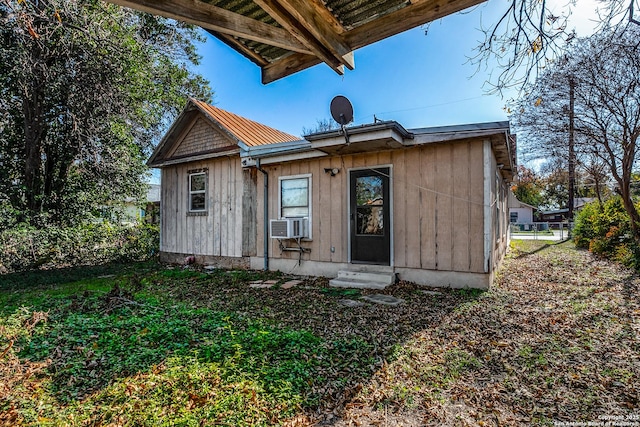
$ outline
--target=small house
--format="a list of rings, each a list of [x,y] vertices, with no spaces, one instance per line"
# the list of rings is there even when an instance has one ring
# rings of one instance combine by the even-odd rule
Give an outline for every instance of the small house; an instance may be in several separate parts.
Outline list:
[[[508,194],[515,167],[515,145],[506,122],[409,129],[392,120],[318,133],[299,138],[195,100],[191,99],[151,156],[149,166],[161,168],[161,260],[178,263],[188,256],[194,256],[197,262],[237,268],[265,269],[335,278],[338,285],[347,283],[360,272],[381,272],[392,277],[432,286],[488,288],[508,246]]]
[[[522,230],[529,231],[529,230],[534,222],[534,214],[537,209],[536,207],[520,201],[516,197],[510,190],[508,203],[509,209],[509,220],[511,224],[516,224],[520,226]]]

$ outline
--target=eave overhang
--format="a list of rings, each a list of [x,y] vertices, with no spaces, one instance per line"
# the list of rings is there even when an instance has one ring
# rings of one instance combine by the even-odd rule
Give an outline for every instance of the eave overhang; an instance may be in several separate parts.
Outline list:
[[[293,141],[278,143],[255,147],[250,147],[242,145],[240,155],[243,167],[249,167],[256,166],[259,160],[261,165],[286,162],[291,161],[326,156],[327,154],[313,149],[309,141],[303,140],[298,141]]]
[[[413,140],[413,134],[407,130],[398,123],[394,121],[386,121],[354,127],[346,127],[342,129],[306,135],[305,138],[310,142],[313,149],[319,150],[331,155],[352,154],[362,152],[379,151],[403,147],[407,145],[407,141]]]
[[[501,121],[499,122],[491,122],[448,126],[414,129],[410,129],[414,136],[413,142],[409,143],[414,145],[433,143],[439,143],[472,138],[484,138],[490,141],[500,170],[503,177],[511,182],[514,179],[516,166],[515,147],[515,140],[511,137],[509,121]]]
[[[160,168],[190,162],[200,161],[222,157],[234,157],[239,156],[241,150],[236,146],[218,151],[210,150],[212,151],[193,154],[188,156],[174,157],[166,160],[156,161],[152,163],[148,161],[148,166],[154,168]]]

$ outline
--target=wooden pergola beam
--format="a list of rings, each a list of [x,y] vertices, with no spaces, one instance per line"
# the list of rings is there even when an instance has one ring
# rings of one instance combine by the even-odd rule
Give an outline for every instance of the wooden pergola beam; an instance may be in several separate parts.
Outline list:
[[[241,15],[197,0],[106,0],[112,3],[122,6],[190,23],[215,32],[263,43],[306,55],[313,53],[286,30]]]
[[[353,51],[404,31],[481,3],[487,0],[411,0],[411,4],[381,16],[347,31],[321,0],[253,0],[281,26],[271,25],[199,0],[106,0],[115,4],[186,22],[202,27],[245,56],[262,68],[262,82],[266,84],[320,63],[324,62],[339,74],[343,74],[345,66],[350,69],[355,68]],[[290,52],[278,58],[266,58],[249,48],[238,39],[249,40],[283,49]]]
[[[346,31],[341,24],[320,0],[275,0],[298,22],[323,46],[337,59],[350,70],[354,69],[353,56],[351,55],[353,48],[345,42],[343,35]]]
[[[295,16],[285,6],[281,0],[253,0],[286,30],[290,32],[300,43],[306,47],[317,57],[327,64],[339,74],[343,74],[343,64],[353,69],[353,64],[346,59],[341,55],[336,52],[335,46],[329,46],[313,34],[309,27],[308,23],[303,22],[301,16]],[[343,50],[347,51],[346,46],[342,46]],[[334,39],[338,38],[334,35]]]
[[[290,54],[262,68],[262,83],[267,84],[286,76],[316,65],[322,63],[322,61],[314,55]]]
[[[446,0],[413,0],[411,5],[390,13],[358,27],[357,27],[345,34],[345,40],[354,50],[374,43],[389,37],[424,24],[441,18],[487,1],[485,0],[458,0],[454,1]]]
[[[257,65],[263,67],[269,65],[269,62],[262,57],[254,51],[250,49],[230,35],[219,33],[209,30],[207,30],[210,34],[216,37],[228,46],[249,59]]]
[[[455,1],[445,0],[414,0],[411,5],[369,22],[346,32],[342,35],[346,45],[355,50],[407,30],[482,3],[487,0],[459,0]],[[297,72],[319,63],[311,61],[308,55],[293,53],[274,62],[263,68],[262,79],[264,85]]]

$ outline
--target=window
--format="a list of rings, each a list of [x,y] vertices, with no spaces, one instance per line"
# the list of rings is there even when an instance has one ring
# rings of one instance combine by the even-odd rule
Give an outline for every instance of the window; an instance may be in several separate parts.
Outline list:
[[[311,174],[304,175],[279,177],[279,214],[280,218],[308,218],[309,236],[310,239],[311,221]]]
[[[513,223],[517,223],[518,221],[518,212],[510,212],[510,222]]]
[[[194,171],[189,173],[189,212],[206,212],[206,202],[207,180],[207,171]]]

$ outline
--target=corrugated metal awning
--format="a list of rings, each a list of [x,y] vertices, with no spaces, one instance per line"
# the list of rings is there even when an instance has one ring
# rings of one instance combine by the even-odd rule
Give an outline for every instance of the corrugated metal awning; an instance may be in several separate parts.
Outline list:
[[[262,71],[262,80],[265,84],[323,62],[340,74],[344,74],[344,68],[353,69],[355,65],[353,51],[407,30],[481,3],[486,0],[107,0],[113,3],[194,24],[203,28],[261,67]]]

